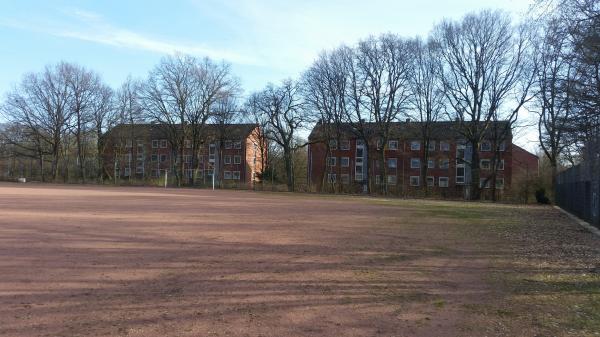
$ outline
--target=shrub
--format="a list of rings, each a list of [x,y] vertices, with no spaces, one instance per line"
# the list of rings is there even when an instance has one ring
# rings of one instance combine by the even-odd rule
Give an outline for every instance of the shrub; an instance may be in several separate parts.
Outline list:
[[[536,190],[535,195],[537,202],[541,204],[550,204],[550,200],[549,199],[546,195],[546,191],[545,188],[540,188]]]

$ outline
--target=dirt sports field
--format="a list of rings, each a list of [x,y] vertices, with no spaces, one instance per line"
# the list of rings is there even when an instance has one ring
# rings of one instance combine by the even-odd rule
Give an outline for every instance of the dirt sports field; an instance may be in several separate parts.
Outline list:
[[[497,205],[473,203],[397,200],[366,198],[179,189],[55,186],[0,184],[0,336],[401,336],[600,336],[600,240],[551,207]]]

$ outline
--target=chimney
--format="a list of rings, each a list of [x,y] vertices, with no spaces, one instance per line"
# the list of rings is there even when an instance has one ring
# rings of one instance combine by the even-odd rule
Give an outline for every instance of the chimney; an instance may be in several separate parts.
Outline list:
[[[410,123],[410,118],[406,118],[406,123]]]

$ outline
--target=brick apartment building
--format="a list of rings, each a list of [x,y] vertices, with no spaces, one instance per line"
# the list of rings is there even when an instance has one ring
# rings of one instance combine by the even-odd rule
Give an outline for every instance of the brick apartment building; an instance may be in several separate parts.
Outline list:
[[[431,141],[429,145],[429,156],[425,181],[423,181],[421,171],[424,164],[425,150],[421,135],[421,123],[408,121],[394,123],[391,128],[391,136],[384,147],[376,136],[367,137],[368,141],[361,140],[349,124],[341,124],[336,132],[327,132],[327,125],[316,124],[309,137],[310,143],[308,150],[308,174],[309,184],[318,190],[338,190],[352,192],[366,191],[369,179],[374,190],[382,187],[384,181],[389,192],[393,194],[414,194],[423,189],[423,184],[427,184],[428,190],[445,197],[464,197],[468,191],[465,187],[471,183],[470,160],[472,153],[471,146],[464,141],[456,130],[456,122],[436,122],[431,129]],[[538,157],[511,143],[513,134],[509,133],[502,141],[491,139],[496,137],[489,137],[480,143],[480,181],[484,197],[491,186],[495,182],[497,192],[501,194],[510,189],[512,182],[517,180],[516,175],[528,174],[538,176]],[[376,135],[375,124],[367,124],[366,133]],[[498,122],[491,129],[500,130],[505,124]],[[381,150],[383,146],[385,163],[381,163]],[[495,159],[497,164],[495,178],[493,172]],[[332,139],[326,135],[337,135]],[[493,151],[495,143],[498,151]],[[499,134],[495,131],[487,134]],[[385,177],[383,165],[386,165]]]
[[[143,180],[148,179],[164,179],[165,174],[172,177],[175,171],[175,164],[179,169],[182,161],[184,166],[184,181],[188,183],[212,185],[213,173],[216,183],[222,186],[252,187],[260,178],[266,158],[265,144],[259,127],[255,124],[233,124],[221,125],[209,124],[204,126],[199,133],[200,143],[194,158],[192,140],[185,139],[183,158],[178,158],[180,153],[175,153],[169,139],[169,130],[167,126],[158,124],[137,124],[131,125],[121,124],[110,130],[105,136],[105,150],[103,154],[104,168],[106,175],[114,178]]]

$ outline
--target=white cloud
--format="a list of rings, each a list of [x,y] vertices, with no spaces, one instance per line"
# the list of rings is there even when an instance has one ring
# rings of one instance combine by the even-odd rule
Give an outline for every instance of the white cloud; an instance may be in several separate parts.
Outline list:
[[[4,20],[0,21],[1,26],[47,34],[55,36],[74,39],[124,48],[134,49],[166,54],[183,53],[198,56],[205,56],[213,59],[248,65],[256,65],[260,63],[251,57],[225,49],[213,48],[207,45],[195,43],[175,42],[148,36],[126,29],[115,26],[105,21],[101,15],[91,12],[78,9],[69,9],[62,12],[70,19],[63,22],[49,21],[44,22],[23,20]]]

